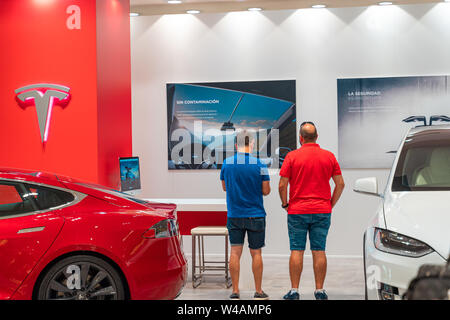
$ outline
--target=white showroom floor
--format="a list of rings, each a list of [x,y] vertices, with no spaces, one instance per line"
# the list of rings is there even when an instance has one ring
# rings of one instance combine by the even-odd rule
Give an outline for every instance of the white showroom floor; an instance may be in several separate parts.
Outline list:
[[[363,264],[362,257],[328,257],[328,271],[325,286],[330,300],[347,300],[364,299],[364,285]],[[274,300],[282,299],[282,297],[290,288],[288,260],[289,262],[289,256],[263,256],[264,264],[263,290]],[[192,287],[191,276],[191,258],[189,255],[189,275],[188,282],[182,293],[178,299],[183,300],[218,300],[227,299],[231,293],[231,289],[227,289],[224,282],[224,277],[206,277],[202,284],[195,289]],[[313,293],[314,289],[314,277],[312,267],[312,256],[305,256],[305,260],[302,278],[300,284],[300,289],[301,299],[314,299]],[[254,292],[252,289],[252,277],[249,261],[243,261],[240,266],[246,270],[241,270],[241,288],[241,300],[252,299]]]

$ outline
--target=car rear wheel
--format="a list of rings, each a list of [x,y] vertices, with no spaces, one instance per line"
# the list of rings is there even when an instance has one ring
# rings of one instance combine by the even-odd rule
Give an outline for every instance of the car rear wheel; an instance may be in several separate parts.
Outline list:
[[[114,267],[107,262],[97,257],[86,255],[78,255],[63,259],[51,267],[45,274],[40,283],[37,296],[38,300],[125,300],[125,292],[121,277]]]

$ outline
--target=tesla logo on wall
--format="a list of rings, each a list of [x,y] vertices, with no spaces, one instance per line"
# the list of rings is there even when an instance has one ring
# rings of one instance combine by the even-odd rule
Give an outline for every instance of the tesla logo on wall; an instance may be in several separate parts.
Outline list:
[[[69,92],[70,88],[61,85],[53,84],[33,84],[15,90],[17,103],[23,108],[30,106],[35,106],[40,130],[41,140],[44,144],[48,139],[49,129],[53,106],[58,105],[64,107],[69,103],[71,96]]]

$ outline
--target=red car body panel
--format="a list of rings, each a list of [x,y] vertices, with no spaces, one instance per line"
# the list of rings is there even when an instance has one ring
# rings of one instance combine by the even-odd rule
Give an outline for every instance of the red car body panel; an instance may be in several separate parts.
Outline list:
[[[20,217],[9,219],[5,224],[5,220],[0,220],[0,255],[1,259],[0,268],[0,299],[10,299],[17,288],[31,271],[40,259],[50,247],[60,231],[64,223],[64,219],[52,213],[27,217]],[[34,228],[37,227],[46,227],[42,232],[32,233],[24,233],[18,234],[18,231],[28,228]]]
[[[0,256],[2,260],[0,267],[0,299],[32,299],[36,284],[45,268],[55,260],[65,255],[84,252],[100,255],[112,261],[120,270],[126,281],[131,299],[174,299],[186,283],[187,264],[177,236],[153,239],[143,238],[144,233],[157,222],[168,218],[175,219],[175,205],[171,204],[137,203],[110,193],[101,191],[100,187],[84,185],[71,179],[47,174],[35,176],[20,173],[6,172],[0,169],[0,179],[19,180],[29,183],[41,183],[78,192],[86,195],[82,200],[74,205],[42,214],[0,220]],[[19,229],[45,226],[44,231],[26,234],[16,234]]]

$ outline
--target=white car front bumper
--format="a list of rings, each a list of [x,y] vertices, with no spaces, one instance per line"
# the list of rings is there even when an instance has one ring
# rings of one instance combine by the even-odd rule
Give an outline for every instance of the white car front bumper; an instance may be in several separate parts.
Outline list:
[[[375,248],[374,243],[374,228],[369,228],[366,232],[364,247],[365,270],[366,282],[367,298],[371,300],[389,297],[389,299],[400,299],[407,289],[412,279],[416,277],[420,266],[426,264],[445,265],[446,261],[438,253],[433,252],[422,257],[416,258],[409,257],[383,252]],[[386,295],[381,292],[383,291],[388,293]]]

